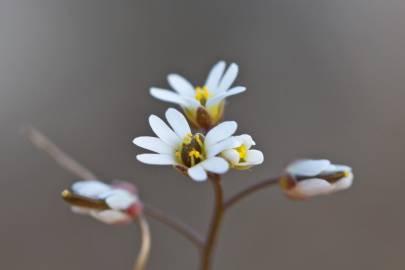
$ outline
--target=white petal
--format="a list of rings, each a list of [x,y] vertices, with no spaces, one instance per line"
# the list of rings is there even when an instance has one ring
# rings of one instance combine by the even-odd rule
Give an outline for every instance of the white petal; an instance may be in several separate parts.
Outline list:
[[[325,159],[317,160],[306,159],[304,160],[298,160],[289,165],[286,170],[289,173],[293,175],[306,176],[315,176],[322,172],[322,171],[330,165],[330,161]]]
[[[241,142],[232,137],[229,138],[224,140],[223,140],[218,143],[214,144],[215,145],[206,146],[207,157],[210,158],[215,156],[221,152],[226,150],[238,147],[241,145]]]
[[[239,153],[235,150],[233,149],[230,149],[223,151],[221,154],[224,158],[228,160],[230,163],[235,164],[239,163],[240,157]]]
[[[248,150],[246,158],[246,162],[251,164],[253,165],[257,165],[263,163],[264,159],[263,153],[261,151],[257,150]]]
[[[107,191],[112,190],[110,186],[99,181],[92,180],[90,181],[85,181],[77,182],[72,185],[72,191],[76,194],[80,195],[81,196],[92,198],[97,198],[99,194]]]
[[[246,134],[241,134],[243,135],[235,136],[233,137],[241,141],[243,145],[245,145],[248,149],[252,148],[250,147],[257,144],[255,142],[250,135]]]
[[[158,117],[152,114],[149,118],[149,122],[152,129],[155,134],[164,142],[171,146],[177,147],[177,145],[181,142],[181,138],[171,129],[169,127],[165,122]]]
[[[205,85],[211,93],[216,93],[217,91],[220,79],[221,79],[224,72],[225,68],[226,65],[224,61],[220,61],[214,65],[208,75]]]
[[[102,211],[97,211],[99,212],[94,211],[90,214],[95,218],[98,219],[98,220],[108,224],[114,224],[125,223],[131,221],[131,217],[128,215],[119,211],[113,210],[106,210]]]
[[[194,96],[195,94],[195,90],[192,84],[186,80],[186,79],[181,76],[177,74],[169,74],[167,78],[170,85],[173,89],[177,91],[180,95],[189,96]]]
[[[137,197],[124,190],[121,190],[117,189],[110,192],[108,193],[110,194],[105,194],[106,196],[105,201],[110,208],[117,210],[124,210],[128,209],[131,205],[137,201]]]
[[[324,174],[332,174],[338,172],[351,172],[352,170],[352,168],[345,165],[339,165],[331,164],[321,172]]]
[[[152,96],[156,98],[164,101],[173,103],[178,104],[181,106],[186,107],[188,106],[188,102],[186,102],[182,96],[178,94],[168,90],[164,89],[156,88],[154,87],[150,89],[150,93]]]
[[[206,107],[210,107],[215,105],[217,104],[226,98],[230,96],[238,94],[243,92],[246,91],[246,87],[240,86],[238,86],[233,88],[228,91],[224,92],[222,92],[208,100],[206,104]]]
[[[188,169],[188,175],[194,180],[199,182],[201,181],[205,181],[207,178],[207,174],[205,170],[198,164],[198,165],[192,167]]]
[[[333,192],[342,190],[347,189],[352,186],[353,180],[353,174],[351,173],[350,172],[349,176],[345,177],[341,179],[335,183],[333,185],[334,189]]]
[[[206,170],[210,172],[215,173],[221,174],[226,172],[229,168],[229,163],[225,160],[223,158],[217,157],[213,157],[204,161],[199,164],[201,166]]]
[[[189,97],[183,96],[184,99],[187,104],[186,107],[189,108],[197,108],[201,106],[201,104],[197,99],[196,101],[195,97]]]
[[[231,136],[234,134],[237,128],[237,123],[234,121],[226,121],[216,126],[209,131],[206,136],[204,142],[206,146],[209,146],[214,144]]]
[[[151,165],[172,165],[176,164],[176,162],[173,156],[164,154],[141,154],[136,157],[140,162]]]
[[[71,208],[72,212],[77,214],[88,215],[93,211],[94,211],[93,209],[82,207],[76,206],[72,206]]]
[[[310,179],[299,182],[297,184],[293,189],[296,192],[302,195],[309,197],[319,195],[326,194],[333,190],[333,186],[328,182],[326,180],[314,178]]]
[[[236,78],[238,74],[238,69],[239,71],[238,65],[234,63],[232,63],[227,70],[222,78],[221,82],[219,84],[218,89],[218,93],[228,90]]]
[[[184,115],[175,109],[171,108],[169,108],[166,112],[166,118],[170,125],[180,138],[184,138],[187,134],[191,133],[191,130],[189,125]]]
[[[162,154],[173,154],[175,150],[173,150],[175,149],[164,142],[160,139],[155,137],[145,136],[140,136],[142,137],[138,137],[133,140],[133,143],[138,146],[151,151]]]

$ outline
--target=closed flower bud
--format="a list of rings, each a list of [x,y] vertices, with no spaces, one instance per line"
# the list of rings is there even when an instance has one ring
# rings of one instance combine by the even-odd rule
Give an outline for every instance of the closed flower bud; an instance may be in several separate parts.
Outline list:
[[[313,160],[308,159],[304,160],[299,160],[294,162],[287,167],[285,175],[280,178],[280,185],[288,197],[299,200],[304,200],[314,196],[329,194],[349,188],[352,185],[353,177],[352,169],[348,166],[331,164],[329,160]]]
[[[73,184],[70,190],[64,190],[62,193],[62,198],[70,204],[73,212],[81,214],[87,214],[107,224],[119,224],[128,223],[139,215],[142,210],[142,205],[137,195],[136,189],[132,184],[125,182],[120,182],[110,185],[94,180],[88,181],[81,181]]]

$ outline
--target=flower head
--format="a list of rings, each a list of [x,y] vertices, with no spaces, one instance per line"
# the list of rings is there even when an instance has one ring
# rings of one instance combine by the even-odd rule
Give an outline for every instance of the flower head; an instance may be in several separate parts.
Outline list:
[[[224,104],[224,100],[228,97],[243,92],[247,89],[241,86],[231,87],[238,74],[238,66],[233,62],[226,70],[226,65],[223,60],[214,65],[210,72],[204,85],[194,87],[191,83],[181,76],[177,74],[172,74],[168,75],[168,82],[175,92],[169,90],[153,87],[150,90],[151,95],[158,99],[180,105],[183,109],[190,122],[197,127],[203,128],[207,130],[219,122],[223,116]]]
[[[318,195],[328,194],[349,188],[352,185],[353,177],[352,169],[348,166],[331,164],[330,160],[314,160],[309,159],[305,160],[299,160],[289,165],[286,170],[286,175],[281,178],[280,183],[281,187],[283,188],[286,195],[294,199],[306,199]]]
[[[233,137],[241,144],[238,147],[231,149],[226,150],[221,153],[221,156],[228,160],[233,168],[242,170],[244,169],[248,169],[252,166],[262,164],[264,159],[262,151],[256,150],[252,150],[251,147],[255,145],[255,143],[250,135],[245,134],[236,136]]]
[[[63,190],[62,195],[63,199],[68,202],[75,213],[90,215],[103,222],[109,224],[118,224],[127,223],[139,215],[142,210],[142,205],[136,193],[136,189],[132,184],[125,182],[119,182],[113,185],[109,185],[96,180],[90,180],[77,182],[72,185],[71,190]]]
[[[156,153],[139,154],[136,158],[143,163],[155,165],[173,165],[196,181],[203,181],[207,179],[207,172],[219,174],[225,173],[229,169],[229,165],[227,161],[217,155],[223,151],[240,146],[240,143],[232,137],[237,128],[236,122],[230,121],[221,123],[210,130],[205,136],[200,133],[193,134],[189,125],[185,117],[177,110],[171,108],[166,111],[166,118],[170,127],[162,120],[158,117],[154,115],[149,116],[149,122],[152,129],[157,137],[142,136],[134,139],[133,143],[138,146]]]

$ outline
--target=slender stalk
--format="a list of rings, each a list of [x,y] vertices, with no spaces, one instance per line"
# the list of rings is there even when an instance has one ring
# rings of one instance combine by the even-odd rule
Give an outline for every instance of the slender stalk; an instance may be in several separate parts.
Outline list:
[[[224,208],[227,209],[239,202],[246,197],[260,190],[276,184],[279,182],[279,177],[275,177],[277,178],[272,178],[252,185],[243,190],[229,198],[224,204]]]
[[[47,138],[46,136],[36,129],[32,127],[23,128],[23,132],[29,141],[35,146],[39,149],[45,152],[57,162],[63,168],[79,178],[87,180],[96,180],[97,178],[94,174],[76,161],[68,155]]]
[[[84,180],[92,179],[97,180],[98,178],[95,174],[83,166],[63,151],[46,136],[36,129],[32,127],[23,128],[23,133],[32,144],[49,155],[53,159],[63,168],[77,177]],[[159,210],[149,205],[145,207],[145,215],[149,216],[159,221],[163,224],[179,233],[196,245],[200,250],[202,247],[204,242],[200,236],[191,228],[178,220],[165,214],[160,210]]]
[[[221,184],[221,179],[219,175],[215,175],[210,178],[213,185],[215,194],[215,204],[213,216],[207,238],[205,246],[202,252],[201,270],[212,270],[213,256],[214,252],[218,239],[220,228],[221,223],[224,215],[225,209],[223,204],[224,200],[223,192]]]
[[[196,232],[189,226],[181,222],[176,219],[165,214],[160,210],[149,205],[144,205],[144,213],[151,218],[153,218],[177,232],[194,244],[198,249],[202,249],[204,245],[204,242],[201,236]]]
[[[141,216],[137,217],[138,225],[140,230],[141,238],[141,247],[136,260],[133,270],[144,270],[146,267],[147,262],[149,257],[151,246],[151,236],[149,227],[148,223],[146,219],[143,215],[139,215]]]

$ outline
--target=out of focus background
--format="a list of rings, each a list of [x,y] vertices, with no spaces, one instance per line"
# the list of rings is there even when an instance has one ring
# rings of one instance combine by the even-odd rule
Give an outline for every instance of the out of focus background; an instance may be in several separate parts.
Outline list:
[[[211,66],[221,59],[240,64],[240,73],[237,83],[248,87],[248,92],[228,99],[225,119],[238,120],[240,133],[251,133],[265,156],[264,164],[249,171],[227,173],[224,182],[227,196],[264,178],[278,174],[289,161],[302,157],[325,158],[353,166],[356,178],[353,188],[348,191],[302,203],[292,202],[285,198],[278,188],[264,190],[229,212],[225,219],[214,269],[309,269],[313,270],[368,269],[404,269],[405,217],[404,211],[405,101],[405,2],[398,0],[304,1],[292,0],[248,1],[214,1],[0,0],[0,7],[0,227],[0,269],[22,269],[130,269],[138,248],[136,226],[110,227],[89,218],[72,214],[60,197],[60,191],[77,180],[28,143],[20,133],[20,126],[30,124],[39,128],[61,147],[99,175],[102,180],[125,179],[136,183],[144,200],[179,217],[202,232],[206,230],[212,207],[212,192],[210,184],[196,184],[167,167],[145,166],[134,159],[142,151],[131,144],[133,137],[152,134],[146,118],[152,113],[162,116],[168,105],[149,96],[149,86],[167,87],[166,74],[173,72],[180,73],[199,86],[203,83]],[[148,269],[197,269],[198,255],[191,244],[158,223],[151,221],[153,233],[153,253]]]

